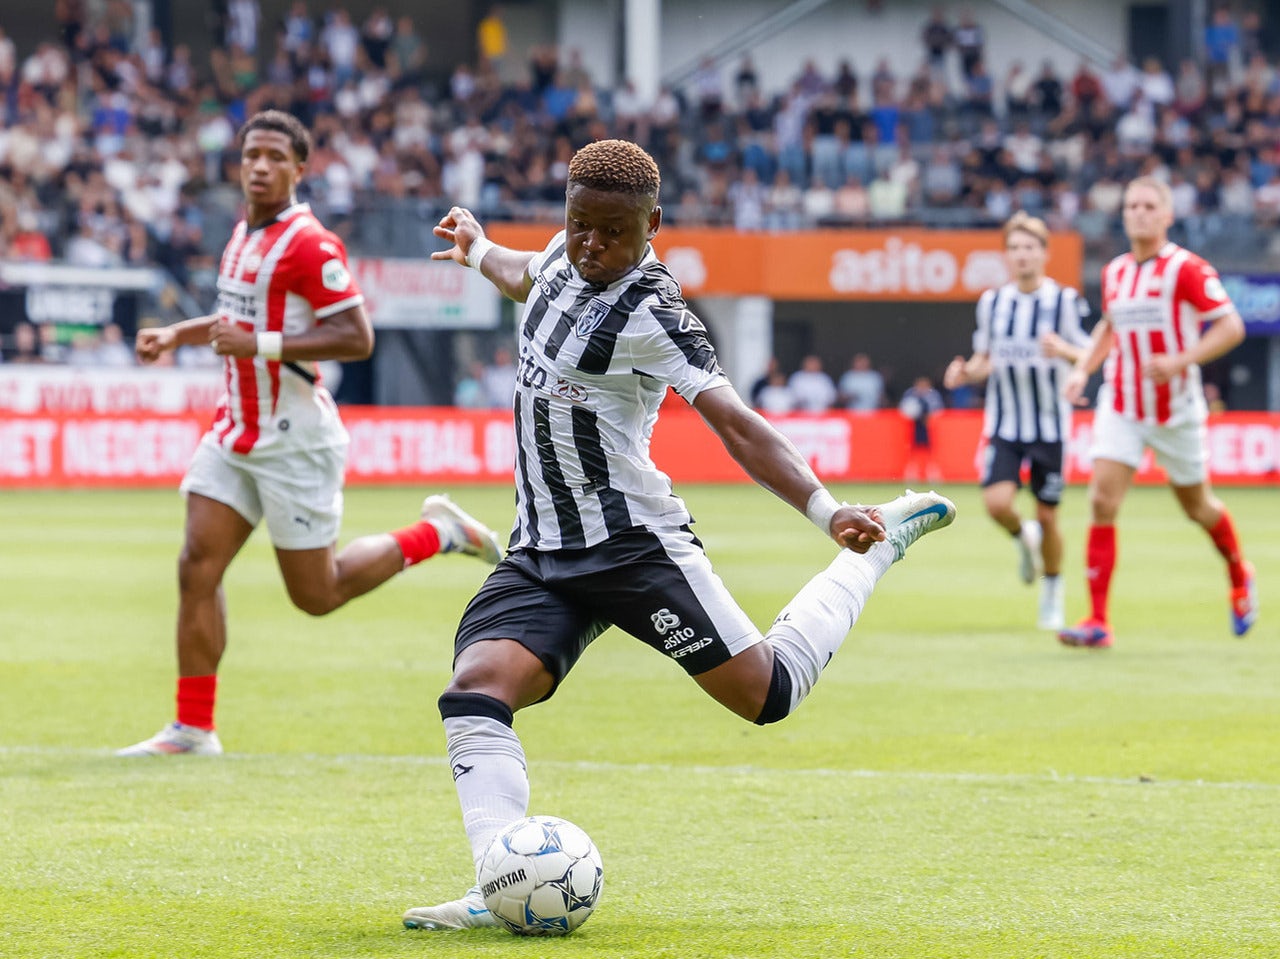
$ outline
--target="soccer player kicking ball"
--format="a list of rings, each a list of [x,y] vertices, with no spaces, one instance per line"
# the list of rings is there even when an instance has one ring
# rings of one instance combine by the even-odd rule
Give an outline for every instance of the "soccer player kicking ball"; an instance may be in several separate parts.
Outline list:
[[[310,136],[299,120],[284,112],[266,111],[253,116],[241,130],[241,181],[247,208],[223,254],[217,283],[219,294],[214,314],[138,333],[135,352],[144,364],[179,346],[209,343],[225,360],[225,390],[211,428],[199,445],[180,488],[186,495],[185,539],[179,561],[177,719],[152,737],[117,752],[122,757],[223,752],[214,724],[217,672],[227,641],[222,575],[255,527],[265,520],[291,601],[310,615],[324,615],[438,552],[462,552],[495,564],[501,554],[494,534],[441,495],[426,498],[419,522],[394,532],[358,538],[337,554],[335,547],[342,514],[342,488],[348,439],[331,395],[320,384],[315,361],[365,359],[372,353],[373,332],[341,243],[294,196],[310,151]]]
[[[955,507],[938,493],[909,493],[879,507],[836,503],[792,444],[742,401],[721,370],[703,325],[685,304],[680,287],[649,245],[661,223],[658,167],[647,153],[631,142],[604,139],[579,149],[569,165],[564,229],[539,253],[495,246],[469,211],[454,207],[434,231],[453,248],[432,255],[478,268],[503,294],[525,304],[518,334],[521,350],[515,403],[517,516],[509,552],[467,607],[457,630],[453,676],[439,700],[463,823],[477,867],[490,840],[507,824],[526,815],[529,791],[524,751],[512,725],[515,711],[550,698],[588,645],[612,623],[676,661],[712,698],[746,720],[761,724],[780,721],[799,706],[845,639],[878,581],[919,537],[953,522]],[[795,507],[842,548],[832,563],[809,582],[762,635],[726,590],[692,531],[688,510],[649,456],[649,438],[668,385],[692,405],[751,478]],[[418,929],[453,929],[496,924],[475,886],[460,899],[405,912],[404,925]]]
[[[1206,408],[1199,365],[1226,354],[1244,339],[1244,324],[1211,265],[1166,238],[1173,218],[1170,188],[1157,178],[1139,177],[1126,186],[1122,208],[1123,224],[1132,249],[1108,263],[1102,278],[1103,316],[1093,331],[1091,348],[1078,360],[1064,387],[1066,398],[1080,401],[1089,376],[1107,358],[1094,419],[1092,449],[1093,471],[1089,486],[1091,520],[1085,552],[1091,612],[1082,622],[1059,633],[1059,640],[1070,647],[1110,647],[1114,639],[1107,608],[1110,582],[1117,558],[1116,517],[1146,447],[1152,448],[1184,513],[1207,532],[1228,566],[1231,625],[1237,637],[1246,634],[1257,618],[1254,568],[1243,556],[1230,514],[1213,493],[1207,479]]]
[[[1005,258],[1014,280],[983,293],[978,302],[972,357],[956,357],[946,369],[943,385],[950,389],[987,380],[983,433],[985,441],[982,480],[984,504],[991,518],[1011,535],[1018,549],[1020,579],[1029,585],[1042,575],[1037,626],[1056,631],[1064,626],[1064,593],[1061,575],[1062,539],[1057,516],[1063,490],[1064,446],[1070,435],[1071,407],[1060,394],[1060,384],[1090,341],[1080,325],[1088,305],[1075,289],[1063,287],[1045,275],[1049,236],[1045,222],[1020,211],[1004,225]],[[1024,463],[1029,465],[1031,491],[1036,501],[1036,520],[1024,520],[1014,505]]]

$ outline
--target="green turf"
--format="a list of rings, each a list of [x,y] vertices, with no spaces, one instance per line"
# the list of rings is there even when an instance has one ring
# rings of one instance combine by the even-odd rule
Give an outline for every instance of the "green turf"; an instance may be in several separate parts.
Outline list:
[[[1204,959],[1280,956],[1280,628],[1280,597],[1280,512],[1275,489],[1223,490],[1260,575],[1264,619],[1246,641],[1229,636],[1222,565],[1203,534],[1180,517],[1166,490],[1138,489],[1125,505],[1113,604],[1118,646],[1107,652],[1065,650],[1034,628],[1035,592],[1016,582],[1014,549],[984,516],[973,487],[952,488],[961,515],[952,529],[924,540],[881,584],[854,633],[797,716],[759,730],[710,702],[672,663],[613,631],[598,640],[553,702],[522,713],[517,724],[531,761],[532,808],[583,824],[603,851],[607,883],[598,913],[567,941],[519,940],[496,930],[434,935],[401,929],[402,909],[458,895],[471,881],[434,701],[447,678],[453,625],[484,570],[466,558],[432,561],[325,619],[310,619],[288,606],[266,538],[257,533],[228,576],[231,645],[224,664],[218,725],[230,755],[222,759],[116,761],[110,750],[153,732],[171,714],[176,561],[182,506],[175,492],[0,493],[0,957],[392,957],[396,956],[751,957],[1182,957]],[[684,489],[718,571],[762,626],[833,552],[812,528],[751,486]],[[420,490],[349,490],[345,538],[402,524],[415,514]],[[1083,490],[1067,494],[1069,614],[1082,613]],[[452,489],[462,505],[505,527],[513,511],[509,489]],[[874,502],[892,489],[837,489],[838,495]]]

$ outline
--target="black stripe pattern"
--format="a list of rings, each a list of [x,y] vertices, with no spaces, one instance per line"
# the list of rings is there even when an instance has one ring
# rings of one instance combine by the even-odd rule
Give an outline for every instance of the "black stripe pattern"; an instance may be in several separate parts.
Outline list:
[[[727,385],[704,326],[688,308],[673,277],[649,250],[640,265],[623,279],[607,287],[588,285],[568,263],[560,237],[529,265],[535,291],[526,304],[519,331],[520,355],[515,414],[517,517],[511,545],[550,549],[591,547],[636,526],[679,526],[692,521],[683,502],[672,492],[670,482],[650,460],[648,444],[659,406],[669,386],[690,400],[707,387]]]

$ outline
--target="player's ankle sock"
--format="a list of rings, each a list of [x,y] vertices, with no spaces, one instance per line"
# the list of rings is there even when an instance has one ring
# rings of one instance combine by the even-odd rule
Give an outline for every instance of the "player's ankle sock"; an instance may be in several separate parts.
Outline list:
[[[179,677],[177,681],[176,708],[176,719],[179,724],[211,730],[215,727],[213,718],[216,699],[217,674],[200,676]]]
[[[477,872],[482,857],[493,837],[511,822],[527,815],[529,788],[523,748],[511,725],[514,714],[503,702],[483,694],[446,692],[439,699],[439,707],[444,723],[449,759],[462,811],[463,825],[470,843]]]
[[[405,569],[433,556],[441,550],[441,541],[439,532],[434,524],[426,520],[420,520],[412,525],[398,530],[391,531],[390,535],[395,539],[403,555]]]
[[[1241,589],[1246,583],[1245,567],[1238,542],[1235,528],[1230,514],[1224,507],[1219,521],[1207,531],[1217,549],[1226,561],[1232,586]]]
[[[1086,548],[1087,582],[1090,594],[1092,618],[1107,623],[1107,610],[1110,580],[1116,563],[1117,549],[1115,526],[1090,525]]]
[[[766,637],[775,652],[775,663],[780,663],[790,678],[790,700],[783,713],[780,704],[769,704],[771,716],[761,716],[762,722],[775,721],[790,712],[808,695],[825,667],[848,635],[877,582],[893,562],[896,553],[887,543],[877,543],[864,555],[843,549],[828,567],[808,582],[776,618]]]

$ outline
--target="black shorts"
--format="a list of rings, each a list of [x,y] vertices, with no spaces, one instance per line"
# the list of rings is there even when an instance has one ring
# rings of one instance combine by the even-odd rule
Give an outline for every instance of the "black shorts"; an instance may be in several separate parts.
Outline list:
[[[485,640],[508,639],[517,641],[539,658],[558,685],[590,643],[612,624],[617,626],[673,659],[692,676],[718,666],[761,639],[761,635],[713,571],[699,541],[688,528],[659,529],[633,528],[593,547],[545,551],[523,548],[513,550],[498,564],[464,611],[455,639],[455,657],[470,644]]]
[[[984,488],[1000,482],[1011,482],[1021,488],[1021,471],[1024,461],[1030,464],[1030,487],[1037,501],[1054,507],[1060,503],[1063,490],[1063,466],[1064,448],[1062,442],[1018,442],[992,437],[983,453],[983,475],[981,484]]]

